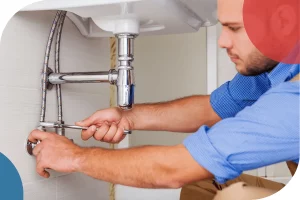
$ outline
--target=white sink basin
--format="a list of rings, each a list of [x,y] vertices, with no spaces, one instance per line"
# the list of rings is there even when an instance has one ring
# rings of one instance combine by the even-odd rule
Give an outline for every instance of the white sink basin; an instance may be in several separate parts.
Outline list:
[[[120,28],[118,25],[122,24],[121,31],[124,29],[125,31],[145,35],[170,34],[196,32],[202,27],[215,25],[217,21],[216,13],[217,9],[217,4],[216,0],[45,0],[29,5],[20,11],[54,10],[65,10],[69,12],[68,16],[75,24],[78,27],[82,34],[88,37],[105,37],[110,36],[114,33],[118,32]]]

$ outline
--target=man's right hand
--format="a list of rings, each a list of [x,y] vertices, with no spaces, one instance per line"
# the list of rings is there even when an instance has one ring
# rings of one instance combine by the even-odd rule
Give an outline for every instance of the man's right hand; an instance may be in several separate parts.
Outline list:
[[[118,143],[125,138],[124,130],[139,130],[160,131],[164,131],[188,133],[192,133],[198,130],[203,125],[213,126],[217,122],[221,120],[221,119],[211,106],[210,100],[210,96],[203,96],[200,95],[196,96],[187,97],[167,102],[147,104],[135,104],[131,110],[122,110],[116,107],[98,111],[88,118],[81,122],[77,122],[76,125],[81,126],[89,127],[89,129],[82,132],[82,139],[87,140],[93,136],[97,140],[112,143]]]
[[[88,130],[83,130],[81,136],[83,140],[87,140],[92,137],[99,141],[111,143],[118,143],[123,140],[127,136],[124,134],[124,130],[133,130],[132,122],[129,117],[125,115],[125,112],[118,108],[111,108],[107,109],[98,111],[86,119],[80,122],[77,122],[76,125],[80,126],[89,127]]]

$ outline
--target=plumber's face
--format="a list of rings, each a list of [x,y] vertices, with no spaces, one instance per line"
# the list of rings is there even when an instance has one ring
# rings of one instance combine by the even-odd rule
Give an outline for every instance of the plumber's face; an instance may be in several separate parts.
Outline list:
[[[226,49],[228,54],[232,61],[236,64],[236,68],[238,72],[244,75],[257,75],[270,70],[274,68],[278,63],[264,56],[253,44],[250,40],[248,36],[244,27],[243,18],[243,6],[244,0],[218,0],[218,16],[219,20],[222,25],[222,31],[219,40],[219,46]]]

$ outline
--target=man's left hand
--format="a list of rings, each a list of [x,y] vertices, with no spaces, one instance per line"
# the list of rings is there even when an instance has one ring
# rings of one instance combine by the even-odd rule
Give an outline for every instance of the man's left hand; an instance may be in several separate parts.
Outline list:
[[[46,171],[46,169],[52,169],[59,172],[63,172],[68,173],[77,171],[84,149],[76,145],[66,137],[58,135],[54,133],[43,132],[38,130],[33,130],[30,135],[28,139],[33,142],[36,142],[37,140],[42,141],[34,148],[33,153],[36,157],[36,170],[39,175],[48,179],[50,176],[49,172]]]

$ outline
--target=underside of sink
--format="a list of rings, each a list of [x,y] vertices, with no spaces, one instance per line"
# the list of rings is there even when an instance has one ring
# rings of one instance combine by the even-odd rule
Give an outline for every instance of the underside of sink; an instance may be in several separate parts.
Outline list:
[[[151,35],[172,34],[196,32],[202,27],[211,26],[217,24],[216,10],[217,12],[217,4],[216,0],[88,0],[45,0],[29,5],[20,11],[61,10],[69,11],[67,15],[74,23],[78,28],[82,34],[88,37],[107,37],[117,33],[125,32],[142,35]]]

